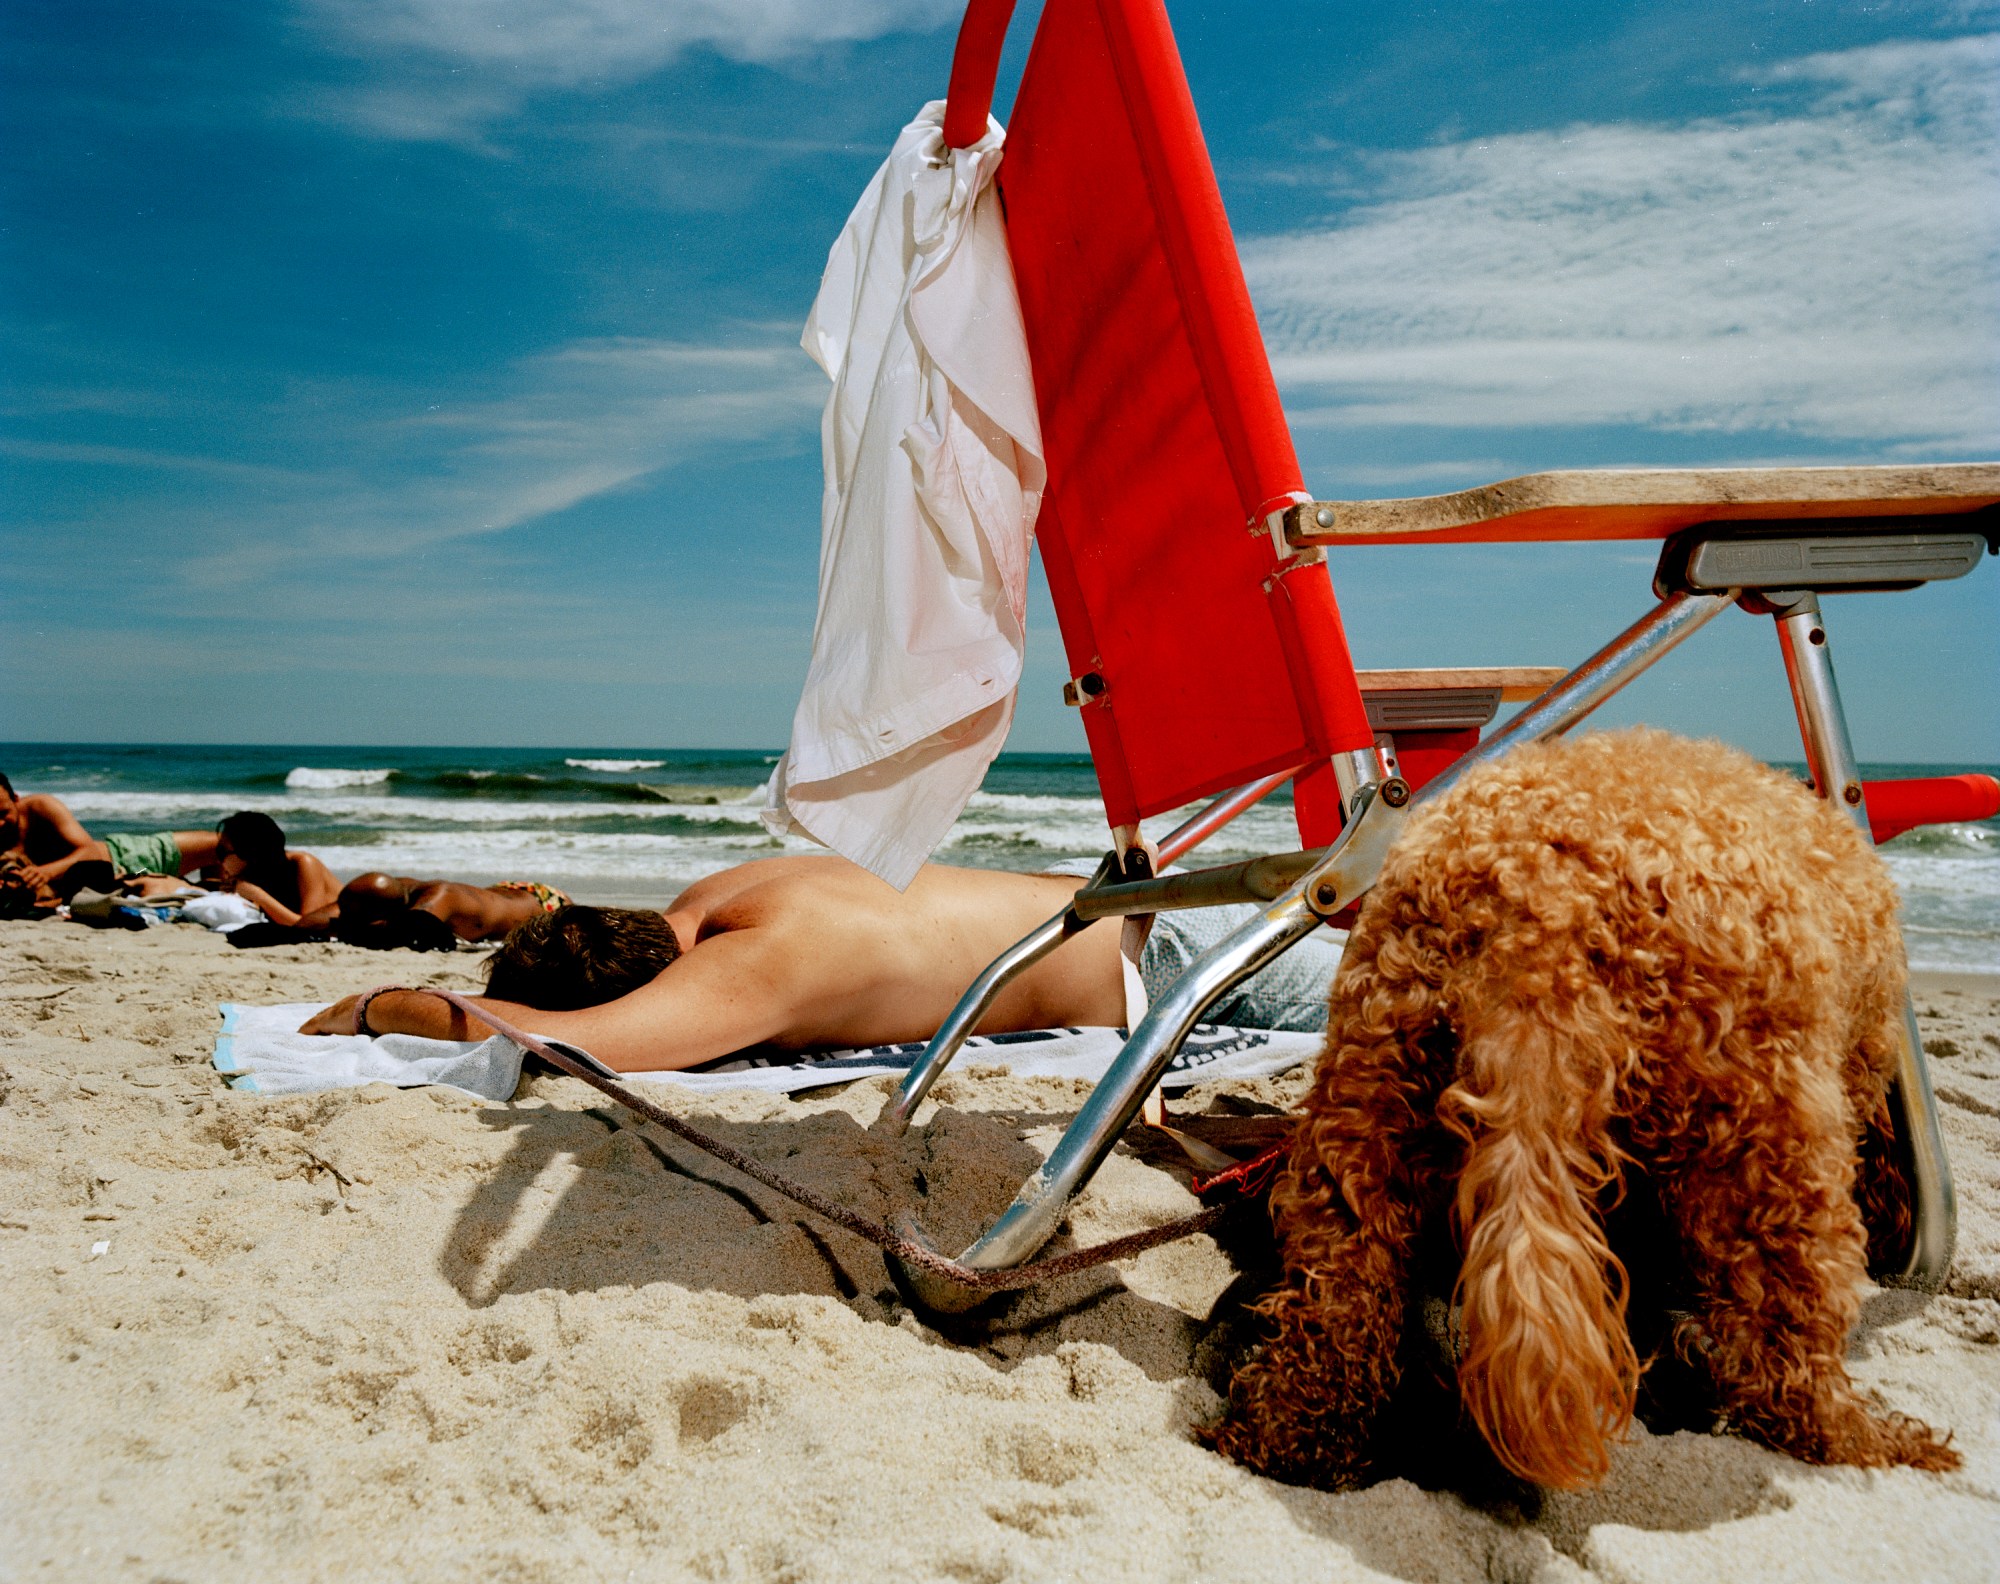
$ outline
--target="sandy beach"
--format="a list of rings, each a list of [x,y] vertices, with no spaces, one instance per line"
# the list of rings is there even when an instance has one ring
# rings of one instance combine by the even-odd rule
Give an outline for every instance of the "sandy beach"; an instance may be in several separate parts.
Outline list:
[[[875,1252],[645,1128],[572,1080],[531,1077],[511,1105],[384,1087],[285,1100],[230,1093],[209,1066],[219,1003],[324,999],[388,979],[472,987],[479,958],[373,954],[331,945],[244,952],[188,926],[128,934],[50,923],[0,926],[0,1534],[0,1577],[9,1580],[1131,1579],[1662,1580],[1991,1579],[2000,1548],[2000,995],[1977,975],[1920,981],[1916,1000],[1934,1065],[1961,1207],[1956,1265],[1946,1293],[1873,1292],[1852,1350],[1856,1375],[1888,1402],[1953,1430],[1967,1463],[1952,1477],[1812,1469],[1732,1437],[1636,1430],[1602,1490],[1548,1498],[1469,1473],[1443,1424],[1432,1474],[1334,1497],[1251,1476],[1200,1448],[1191,1431],[1218,1410],[1215,1314],[1235,1274],[1218,1245],[1198,1238],[1065,1283],[941,1335],[900,1303]],[[1002,1204],[1079,1100],[1078,1085],[973,1071],[941,1083],[936,1120],[900,1143],[869,1134],[886,1079],[791,1099],[746,1092],[668,1099],[737,1143],[876,1215],[927,1199],[925,1221],[949,1244]],[[1079,1242],[1140,1228],[1192,1208],[1182,1177],[1121,1151],[1072,1218]],[[1282,1104],[1302,1080],[1234,1086],[1245,1099]]]

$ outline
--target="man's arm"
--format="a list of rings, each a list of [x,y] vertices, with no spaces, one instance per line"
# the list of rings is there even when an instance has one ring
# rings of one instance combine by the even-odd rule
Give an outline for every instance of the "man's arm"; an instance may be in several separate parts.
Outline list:
[[[604,1006],[567,1012],[544,1011],[483,997],[470,998],[524,1030],[583,1048],[603,1063],[622,1071],[681,1070],[761,1043],[810,1039],[810,1026],[804,1021],[818,993],[811,976],[764,930],[749,928],[704,939],[646,986]],[[432,994],[400,990],[379,995],[368,1007],[370,1033],[407,1033],[442,1039],[484,1039],[494,1031]],[[353,1034],[359,996],[352,996],[321,1012],[300,1029],[306,1034]]]
[[[90,836],[87,830],[61,800],[49,794],[32,794],[20,801],[25,840],[33,841],[26,828],[30,823],[68,846],[71,851],[45,863],[24,865],[20,871],[24,879],[38,888],[50,884],[77,863],[89,860],[108,861],[108,849]]]

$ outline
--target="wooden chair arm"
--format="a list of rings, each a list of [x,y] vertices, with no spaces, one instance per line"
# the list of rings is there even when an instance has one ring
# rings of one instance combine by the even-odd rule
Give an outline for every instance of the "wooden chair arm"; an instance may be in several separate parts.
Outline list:
[[[1533,474],[1451,494],[1401,499],[1309,502],[1285,513],[1287,540],[1295,547],[1361,544],[1616,540],[1662,538],[1695,524],[1733,520],[1835,520],[1967,513],[2000,504],[2000,462],[1890,466],[1727,469],[1564,470]]]

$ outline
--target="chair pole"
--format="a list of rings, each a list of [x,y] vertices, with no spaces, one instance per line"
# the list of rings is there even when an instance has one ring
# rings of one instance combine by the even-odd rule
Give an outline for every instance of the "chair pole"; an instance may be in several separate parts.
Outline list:
[[[1307,904],[1302,884],[1231,933],[1188,969],[1149,1010],[1105,1078],[1098,1083],[1043,1165],[1029,1178],[1000,1220],[960,1256],[961,1263],[976,1269],[1009,1269],[1033,1256],[1057,1230],[1072,1198],[1094,1173],[1155,1087],[1198,1015],[1229,986],[1259,970],[1318,927],[1321,921]],[[985,1296],[977,1290],[953,1287],[907,1265],[904,1271],[929,1305],[948,1313],[971,1307]]]
[[[947,109],[942,131],[947,147],[963,148],[985,136],[1001,55],[1016,0],[973,0],[963,19],[955,48],[947,95]]]
[[[1067,907],[1003,951],[975,979],[902,1080],[879,1122],[892,1135],[905,1132],[922,1101],[1008,983],[1089,925]],[[1096,880],[1103,880],[1111,871],[1109,858],[1098,868]]]
[[[1910,1170],[1914,1225],[1910,1248],[1901,1271],[1877,1273],[1900,1284],[1931,1292],[1941,1288],[1955,1248],[1955,1191],[1941,1133],[1930,1072],[1911,998],[1906,988],[1892,1097]],[[1807,591],[1782,608],[1775,603],[1791,595],[1773,595],[1762,603],[1772,610],[1810,770],[1818,796],[1838,803],[1872,842],[1864,791],[1837,687],[1824,619],[1816,595]]]
[[[1088,925],[1071,907],[1053,916],[1000,954],[975,979],[901,1083],[879,1123],[895,1135],[905,1131],[928,1092],[1008,983]],[[1193,849],[1293,777],[1304,766],[1294,766],[1237,787],[1218,797],[1162,839],[1158,851],[1161,868]],[[1086,885],[1086,890],[1103,885],[1114,873],[1109,857]]]
[[[1680,592],[1668,595],[1642,618],[1519,711],[1500,728],[1423,787],[1415,797],[1418,803],[1434,800],[1474,768],[1496,759],[1515,746],[1563,734],[1575,726],[1635,677],[1735,603],[1734,593],[1702,594]]]

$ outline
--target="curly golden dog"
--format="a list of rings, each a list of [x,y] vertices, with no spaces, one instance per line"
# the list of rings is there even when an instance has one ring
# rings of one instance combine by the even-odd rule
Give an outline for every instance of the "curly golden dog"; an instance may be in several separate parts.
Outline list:
[[[1711,1379],[1718,1408],[1743,1433],[1809,1462],[1952,1469],[1959,1457],[1930,1427],[1864,1403],[1842,1364],[1871,1236],[1893,1243],[1908,1232],[1908,1193],[1895,1169],[1888,1095],[1906,977],[1892,884],[1872,847],[1842,812],[1733,748],[1636,729],[1520,748],[1416,811],[1359,916],[1333,995],[1326,1053],[1271,1203],[1287,1279],[1258,1309],[1269,1339],[1236,1373],[1216,1446],[1273,1476],[1338,1488],[1365,1473],[1374,1418],[1397,1386],[1418,1242],[1434,1227],[1456,1236],[1458,1397],[1501,1464],[1539,1485],[1571,1489],[1600,1481],[1633,1414],[1642,1362],[1627,1331],[1628,1271],[1606,1236],[1605,1215],[1640,1178],[1671,1226],[1691,1313],[1677,1327],[1676,1350]]]

